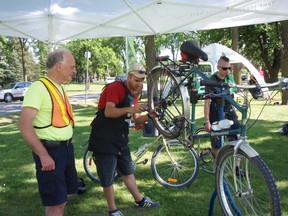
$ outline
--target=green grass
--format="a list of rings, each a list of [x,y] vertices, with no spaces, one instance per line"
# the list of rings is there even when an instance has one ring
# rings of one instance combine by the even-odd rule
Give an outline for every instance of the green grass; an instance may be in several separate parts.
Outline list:
[[[81,94],[85,94],[86,90],[85,85],[85,83],[70,83],[66,85],[65,84],[65,89],[68,95]],[[102,88],[105,86],[103,81],[103,84],[99,84],[94,82],[90,84],[88,89],[87,92],[89,94],[97,92],[101,92]]]
[[[38,194],[35,176],[34,164],[30,150],[26,145],[21,136],[17,128],[19,114],[13,114],[9,115],[1,116],[0,127],[0,215],[10,216],[19,216],[44,215],[44,211]],[[135,174],[141,192],[155,200],[160,202],[161,206],[157,209],[145,211],[137,211],[133,208],[134,203],[132,198],[122,182],[120,180],[115,183],[115,196],[118,207],[122,209],[123,213],[128,216],[155,215],[167,216],[174,215],[191,215],[200,216],[208,214],[209,202],[211,195],[214,190],[214,180],[213,176],[199,171],[199,175],[189,188],[178,189],[164,188],[153,178],[150,167],[150,160],[153,150],[147,154],[149,161],[147,165],[139,165]],[[277,132],[283,122],[287,120],[287,106],[276,106],[268,104],[259,118],[257,122],[248,132],[248,137],[251,144],[260,154],[271,170],[277,183],[281,195],[282,203],[283,215],[288,215],[288,170],[287,166],[288,162],[287,152],[288,148],[288,136],[281,136]],[[86,147],[80,147],[88,138],[90,131],[90,124],[95,114],[96,108],[92,106],[85,107],[80,105],[75,109],[76,127],[74,133],[74,139],[76,163],[79,176],[84,178],[87,184],[88,188],[87,192],[82,195],[70,198],[65,211],[65,215],[70,216],[107,215],[107,209],[105,200],[100,186],[90,181],[86,175],[82,163],[82,158]],[[131,130],[130,137],[130,146],[132,153],[141,145],[155,138],[142,136],[142,131]],[[254,101],[252,107],[253,114],[250,120],[250,125],[255,120],[263,105],[263,101]],[[222,215],[218,202],[215,202],[214,215]],[[202,103],[199,103],[199,108],[197,112],[198,119],[203,117],[203,111]],[[72,88],[71,92],[78,92],[83,86],[77,84]],[[96,88],[92,92],[100,92]]]

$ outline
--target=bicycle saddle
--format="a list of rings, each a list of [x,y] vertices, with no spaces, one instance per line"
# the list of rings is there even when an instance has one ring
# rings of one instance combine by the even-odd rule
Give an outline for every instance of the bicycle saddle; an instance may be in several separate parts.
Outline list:
[[[199,62],[199,58],[203,60],[203,61],[207,61],[208,59],[208,55],[202,50],[201,49],[197,41],[187,41],[183,42],[180,48],[182,60],[184,61],[188,61],[192,63],[197,63]]]

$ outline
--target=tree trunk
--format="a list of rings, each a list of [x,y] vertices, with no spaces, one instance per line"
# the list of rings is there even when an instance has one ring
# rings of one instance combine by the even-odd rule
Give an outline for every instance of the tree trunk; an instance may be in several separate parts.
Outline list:
[[[233,50],[238,53],[239,34],[239,27],[232,27],[231,29],[232,45],[232,50]],[[242,67],[242,64],[235,64],[233,68],[233,75],[234,79],[237,84],[241,84],[242,80],[241,81],[241,76],[240,71]],[[229,59],[229,56],[228,57]]]
[[[145,36],[145,51],[146,61],[147,71],[150,72],[153,67],[156,66],[156,62],[155,60],[156,56],[155,45],[155,36],[153,35],[148,35],[150,36]]]
[[[25,54],[26,48],[25,50],[25,46],[27,39],[25,39],[19,38],[19,41],[21,49],[21,57],[22,63],[23,77],[23,81],[27,82],[28,80],[28,76],[26,68]]]
[[[281,21],[280,24],[280,28],[282,41],[282,45],[281,62],[281,67],[282,77],[288,77],[288,21]],[[282,104],[285,104],[286,106],[288,99],[288,92],[286,91],[282,91]]]

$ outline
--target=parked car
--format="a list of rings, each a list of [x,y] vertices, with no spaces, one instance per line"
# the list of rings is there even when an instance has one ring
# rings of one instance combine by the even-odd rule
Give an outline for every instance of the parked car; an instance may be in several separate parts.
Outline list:
[[[126,81],[127,77],[127,75],[125,74],[123,75],[117,75],[115,80],[118,81]]]
[[[15,83],[10,83],[3,87],[0,91],[0,100],[3,101],[3,99],[6,103],[10,103],[14,100],[20,99],[18,100],[23,100],[25,94],[28,88],[31,84],[31,82],[17,82]]]
[[[105,83],[106,85],[115,81],[115,77],[107,77],[105,81]]]

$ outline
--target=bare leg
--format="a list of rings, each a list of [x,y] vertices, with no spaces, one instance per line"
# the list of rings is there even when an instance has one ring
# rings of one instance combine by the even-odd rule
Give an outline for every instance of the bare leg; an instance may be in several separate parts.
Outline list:
[[[45,211],[45,215],[48,216],[63,216],[64,214],[64,210],[66,203],[66,201],[64,204],[53,206],[46,206]]]
[[[136,202],[142,201],[143,197],[140,193],[136,184],[136,180],[135,179],[134,174],[130,174],[132,175],[123,176],[123,180],[125,185],[126,185],[127,189],[129,190],[135,201]]]
[[[112,184],[111,186],[107,187],[103,187],[104,194],[108,205],[109,211],[113,211],[117,209],[114,198],[114,188]]]
[[[219,152],[219,149],[213,148],[212,146],[211,151],[214,156],[214,160],[216,158]]]

